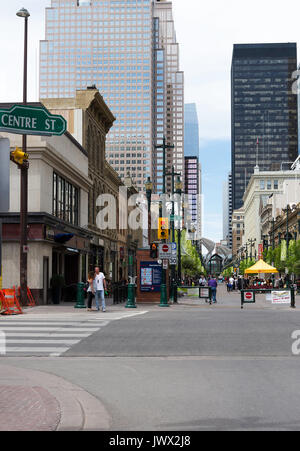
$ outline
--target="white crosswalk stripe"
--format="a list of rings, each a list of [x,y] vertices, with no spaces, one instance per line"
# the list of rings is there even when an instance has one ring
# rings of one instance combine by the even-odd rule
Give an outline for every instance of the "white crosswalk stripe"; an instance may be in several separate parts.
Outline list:
[[[129,318],[147,313],[146,311],[140,312],[115,312],[113,311],[100,317],[87,316],[86,312],[81,314],[61,314],[53,313],[29,315],[26,319],[25,315],[4,317],[0,315],[0,335],[5,335],[6,356],[25,356],[60,357],[73,346],[76,345],[113,321]]]
[[[0,325],[0,331],[5,334],[6,356],[52,356],[59,357],[82,340],[88,337],[102,328],[108,325],[110,321],[98,319],[94,321],[82,318],[58,320],[48,315],[38,319],[19,317],[16,319],[12,317],[6,318],[1,318]]]

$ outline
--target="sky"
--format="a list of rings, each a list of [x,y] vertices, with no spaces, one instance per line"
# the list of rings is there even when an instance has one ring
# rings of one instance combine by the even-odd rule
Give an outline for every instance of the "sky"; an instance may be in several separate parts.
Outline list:
[[[217,0],[213,2],[207,2],[196,0],[173,0],[173,6],[177,39],[180,45],[180,65],[185,74],[185,103],[197,103],[200,139],[200,157],[203,168],[204,213],[204,235],[217,241],[222,238],[222,185],[230,169],[230,123],[231,119],[230,88],[230,73],[233,43],[297,42],[300,35],[299,19],[300,15],[300,5],[298,0],[291,0],[285,3],[280,0],[253,0],[249,2],[238,0]],[[51,5],[50,0],[11,0],[7,2],[2,2],[0,36],[1,59],[0,68],[0,101],[22,101],[23,29],[23,21],[14,14],[22,7],[26,7],[31,12],[29,34],[30,45],[29,56],[29,85],[28,94],[29,100],[38,100],[38,56],[39,40],[44,38],[44,8]]]

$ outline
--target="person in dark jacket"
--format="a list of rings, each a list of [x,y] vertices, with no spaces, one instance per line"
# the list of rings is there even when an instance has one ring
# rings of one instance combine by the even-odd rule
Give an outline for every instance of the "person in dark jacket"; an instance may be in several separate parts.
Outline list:
[[[217,303],[216,295],[217,293],[217,281],[215,277],[214,276],[209,280],[208,285],[211,289],[212,295],[212,301],[213,303]]]

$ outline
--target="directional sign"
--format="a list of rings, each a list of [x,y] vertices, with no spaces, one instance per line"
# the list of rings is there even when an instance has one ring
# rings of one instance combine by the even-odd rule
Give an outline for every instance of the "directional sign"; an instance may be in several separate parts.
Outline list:
[[[35,107],[24,105],[15,105],[9,110],[0,109],[0,131],[8,132],[16,134],[36,135],[43,136],[50,136],[55,135],[59,136],[65,133],[67,128],[67,122],[62,116],[50,114],[44,107]]]

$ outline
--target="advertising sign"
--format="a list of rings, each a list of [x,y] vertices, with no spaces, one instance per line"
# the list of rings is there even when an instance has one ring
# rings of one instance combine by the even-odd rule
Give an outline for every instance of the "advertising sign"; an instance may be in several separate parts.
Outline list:
[[[199,290],[199,298],[204,299],[209,299],[210,297],[210,288],[208,287],[200,287]]]
[[[162,279],[162,267],[156,262],[146,262],[140,262],[140,292],[160,292],[160,288]]]
[[[272,304],[291,304],[291,292],[289,291],[272,291]]]

